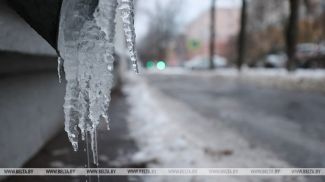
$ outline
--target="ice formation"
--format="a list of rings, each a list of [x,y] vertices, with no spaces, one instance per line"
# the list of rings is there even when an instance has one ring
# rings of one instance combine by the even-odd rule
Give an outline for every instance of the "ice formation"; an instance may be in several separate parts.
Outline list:
[[[60,84],[62,80],[61,75],[63,64],[63,60],[59,55],[57,62],[58,62],[57,67],[58,76],[59,80],[59,82]]]
[[[128,50],[129,50],[130,56],[131,61],[133,70],[137,73],[138,73],[137,57],[135,47],[135,38],[134,17],[134,5],[133,0],[121,0],[120,7],[119,5],[119,10],[121,10],[121,14],[123,22],[123,29],[125,33],[126,42]]]
[[[121,0],[118,7],[118,0],[65,0],[62,5],[59,32],[59,50],[63,61],[66,81],[67,81],[64,107],[65,119],[65,130],[74,149],[78,151],[79,130],[83,141],[90,135],[91,147],[93,154],[93,162],[98,165],[97,144],[97,135],[96,130],[100,121],[104,120],[109,124],[108,108],[110,100],[110,92],[113,85],[113,65],[114,59],[113,55],[114,51],[115,19],[117,9],[121,10],[121,15],[123,22],[123,27],[129,52],[134,70],[137,71],[137,64],[135,48],[135,40],[133,8],[133,0]],[[60,72],[61,59],[59,59],[58,71]]]

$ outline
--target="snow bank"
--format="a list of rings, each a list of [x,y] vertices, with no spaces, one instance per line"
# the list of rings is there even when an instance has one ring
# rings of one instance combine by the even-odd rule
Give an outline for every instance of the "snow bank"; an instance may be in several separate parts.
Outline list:
[[[268,86],[280,88],[285,89],[294,89],[312,91],[316,91],[325,93],[325,69],[312,69],[314,70],[299,69],[294,72],[289,72],[284,69],[272,69],[256,68],[252,69],[248,68],[243,68],[240,72],[237,70],[232,68],[222,69],[218,69],[214,71],[192,71],[179,68],[177,69],[171,68],[173,69],[167,69],[163,71],[149,71],[148,74],[171,74],[203,76],[204,77],[217,77],[229,79],[236,79],[242,81],[246,81],[262,85],[263,86]]]

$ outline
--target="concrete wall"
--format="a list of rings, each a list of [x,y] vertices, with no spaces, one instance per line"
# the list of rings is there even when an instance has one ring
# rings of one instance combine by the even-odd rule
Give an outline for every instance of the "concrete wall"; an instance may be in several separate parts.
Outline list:
[[[63,109],[62,107],[64,95],[64,84],[59,84],[56,69],[56,58],[21,55],[15,53],[11,55],[7,53],[5,57],[0,53],[0,65],[1,69],[9,65],[7,61],[10,61],[14,65],[10,68],[15,72],[5,72],[0,70],[0,154],[0,167],[20,167],[41,148],[43,144],[56,134],[59,129],[62,129],[63,123]],[[33,69],[29,68],[23,70],[20,66],[18,73],[16,65],[21,61],[28,62],[37,66]],[[6,61],[6,66],[2,63]]]
[[[0,99],[0,168],[5,167],[20,167],[28,160],[39,151],[41,147],[63,127],[63,109],[64,91],[65,83],[59,84],[56,69],[56,59],[54,49],[44,40],[26,23],[13,11],[7,6],[4,0],[0,0]],[[53,57],[47,56],[39,56],[42,55],[50,55]]]

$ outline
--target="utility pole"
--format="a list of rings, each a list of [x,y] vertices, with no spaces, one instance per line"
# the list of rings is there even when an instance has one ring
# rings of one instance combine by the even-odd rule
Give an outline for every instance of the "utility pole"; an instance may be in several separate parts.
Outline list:
[[[247,16],[247,0],[242,0],[241,17],[240,26],[240,30],[238,38],[238,52],[237,69],[240,70],[241,70],[242,65],[244,62],[245,56],[246,38],[246,34]]]
[[[209,63],[209,67],[212,71],[213,70],[215,66],[214,63],[215,45],[215,39],[216,35],[215,31],[216,15],[216,9],[215,4],[216,6],[216,0],[211,0],[210,20],[210,48]]]
[[[296,48],[298,32],[298,28],[299,8],[299,0],[289,0],[290,6],[290,14],[287,27],[286,34],[286,39],[287,57],[288,57],[287,64],[287,69],[290,71],[294,70],[296,66],[296,55],[295,57],[296,52]]]

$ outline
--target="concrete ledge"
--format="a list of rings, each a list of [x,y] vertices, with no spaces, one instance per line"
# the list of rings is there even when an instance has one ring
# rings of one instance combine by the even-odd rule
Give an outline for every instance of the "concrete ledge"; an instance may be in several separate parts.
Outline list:
[[[22,74],[26,74],[38,72],[54,72],[56,71],[57,63],[57,58],[53,56],[38,56],[27,54],[12,52],[10,52],[0,51],[0,76],[13,75]]]
[[[0,167],[20,167],[36,153],[50,138],[54,136],[63,125],[63,110],[62,106],[64,98],[64,83],[59,84],[56,71],[56,58],[33,56],[14,54],[7,54],[3,56],[0,55],[1,74],[0,77],[0,137]],[[3,65],[11,65],[10,69],[6,69]],[[25,61],[27,64],[20,64]]]

